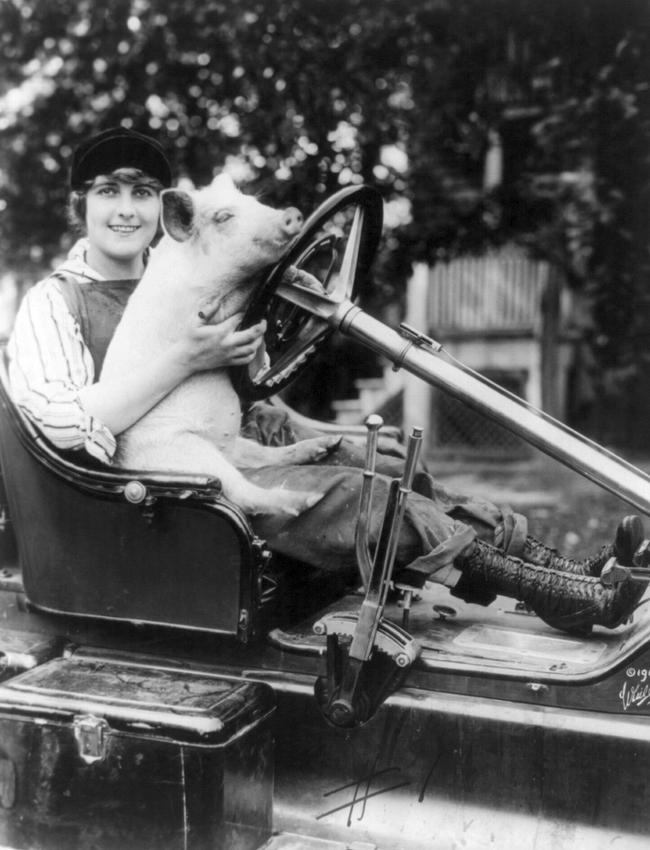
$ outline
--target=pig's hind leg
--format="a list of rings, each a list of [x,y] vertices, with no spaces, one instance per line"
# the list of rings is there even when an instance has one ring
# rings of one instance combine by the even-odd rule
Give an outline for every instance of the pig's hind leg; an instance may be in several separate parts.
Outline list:
[[[279,515],[296,516],[313,506],[322,498],[323,494],[318,492],[289,490],[282,487],[264,488],[252,483],[235,467],[231,461],[212,445],[203,443],[200,459],[197,463],[201,473],[213,476],[220,480],[224,496],[243,510],[248,515]]]
[[[318,492],[296,491],[285,489],[281,487],[263,488],[256,485],[247,480],[241,472],[224,460],[224,465],[217,471],[213,472],[208,470],[211,474],[215,474],[221,482],[224,495],[247,514],[252,515],[275,515],[282,514],[290,516],[297,516],[317,503],[322,498],[323,494]]]

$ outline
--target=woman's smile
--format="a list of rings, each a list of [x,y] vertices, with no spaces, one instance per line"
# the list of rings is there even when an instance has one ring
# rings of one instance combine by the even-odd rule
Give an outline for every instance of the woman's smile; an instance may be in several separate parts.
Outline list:
[[[140,229],[140,225],[109,225],[109,229],[116,233],[129,235],[135,232]]]

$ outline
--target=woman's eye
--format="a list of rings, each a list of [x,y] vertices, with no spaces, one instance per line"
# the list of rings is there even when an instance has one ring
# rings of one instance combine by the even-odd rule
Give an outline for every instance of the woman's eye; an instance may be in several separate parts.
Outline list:
[[[138,197],[145,198],[153,197],[154,195],[153,190],[147,187],[141,187],[137,189],[136,188],[135,193]]]

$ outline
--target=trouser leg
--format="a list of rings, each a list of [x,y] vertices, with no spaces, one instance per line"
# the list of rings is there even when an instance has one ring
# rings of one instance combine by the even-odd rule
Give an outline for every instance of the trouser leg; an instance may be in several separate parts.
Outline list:
[[[321,500],[312,508],[297,517],[281,520],[276,517],[260,516],[251,518],[256,533],[265,538],[271,549],[290,558],[330,571],[356,570],[355,540],[362,475],[360,469],[315,465],[302,465],[244,470],[245,477],[262,487],[281,486],[289,489],[312,490],[323,494]],[[453,565],[454,558],[477,536],[472,527],[449,516],[430,499],[414,493],[409,496],[397,548],[396,564],[398,570],[407,566],[423,582],[426,578],[453,585],[460,575]],[[381,475],[376,475],[369,524],[371,546],[375,544],[380,532],[388,491],[389,479]]]
[[[450,490],[437,481],[435,477],[421,466],[414,476],[413,491],[433,501],[438,511],[463,524],[471,526],[479,538],[517,557],[523,557],[528,531],[528,523],[526,517],[504,505],[499,505],[488,500]],[[365,464],[365,448],[348,440],[343,440],[340,446],[328,456],[325,462],[328,466],[345,466],[362,469]],[[391,478],[401,478],[404,466],[402,459],[378,453],[376,460],[376,472]]]

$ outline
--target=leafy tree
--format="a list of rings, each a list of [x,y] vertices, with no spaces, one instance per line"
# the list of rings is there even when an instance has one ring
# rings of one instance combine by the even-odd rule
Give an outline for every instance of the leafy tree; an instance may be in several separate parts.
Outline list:
[[[201,184],[224,162],[273,203],[293,203],[308,212],[340,186],[365,181],[377,185],[387,202],[388,227],[366,303],[374,312],[399,298],[413,259],[434,262],[513,239],[562,265],[575,285],[594,298],[594,345],[602,367],[633,370],[645,367],[645,342],[650,323],[644,293],[648,278],[648,5],[646,0],[380,0],[117,0],[105,5],[86,0],[3,0],[0,6],[0,249],[7,265],[34,276],[66,249],[65,178],[71,149],[88,134],[120,122],[159,137],[175,161],[178,172]],[[485,155],[497,138],[504,150],[504,178],[499,186],[484,187]]]

